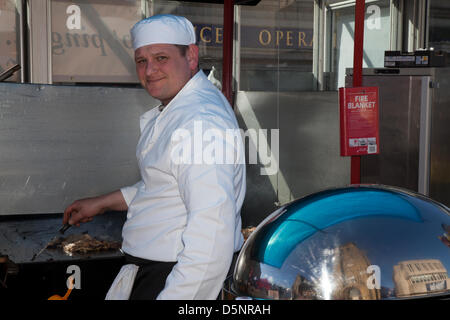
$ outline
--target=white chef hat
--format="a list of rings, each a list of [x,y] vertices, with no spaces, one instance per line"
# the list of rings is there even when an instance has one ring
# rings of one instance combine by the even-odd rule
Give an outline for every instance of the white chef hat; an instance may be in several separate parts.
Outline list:
[[[155,15],[142,20],[136,23],[131,30],[131,34],[134,50],[146,45],[155,44],[169,44],[188,45],[196,43],[196,39],[194,27],[190,21],[184,17],[167,14],[161,14],[159,15]]]

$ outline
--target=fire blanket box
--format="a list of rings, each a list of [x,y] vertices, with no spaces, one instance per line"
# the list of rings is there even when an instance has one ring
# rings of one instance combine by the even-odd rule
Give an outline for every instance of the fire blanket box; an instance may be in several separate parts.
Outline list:
[[[354,88],[339,88],[340,113],[341,156],[355,156],[371,154],[378,154],[380,150],[378,108],[379,110],[378,87],[356,87]]]

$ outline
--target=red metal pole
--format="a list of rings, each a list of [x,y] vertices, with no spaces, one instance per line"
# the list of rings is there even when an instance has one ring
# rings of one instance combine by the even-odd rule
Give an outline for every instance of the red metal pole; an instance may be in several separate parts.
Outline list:
[[[234,0],[224,0],[224,12],[223,35],[223,57],[222,80],[222,91],[225,96],[233,107],[232,90],[232,78],[233,38],[234,14]]]
[[[362,86],[362,76],[363,54],[364,30],[365,2],[365,0],[356,0],[355,11],[354,53],[353,68],[353,87],[358,87]],[[357,184],[361,183],[360,167],[361,165],[361,156],[351,156],[351,184]]]

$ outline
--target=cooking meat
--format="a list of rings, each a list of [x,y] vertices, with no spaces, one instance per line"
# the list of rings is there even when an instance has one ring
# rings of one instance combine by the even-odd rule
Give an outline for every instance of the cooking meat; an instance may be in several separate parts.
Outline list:
[[[251,234],[256,228],[257,227],[248,227],[241,230],[241,231],[243,235],[244,239],[245,242]]]
[[[47,248],[52,249],[62,249],[65,253],[69,255],[78,254],[85,254],[95,252],[120,249],[122,243],[118,242],[115,242],[100,240],[93,237],[88,234],[76,234],[67,236],[66,238],[58,238],[53,240],[49,243]]]

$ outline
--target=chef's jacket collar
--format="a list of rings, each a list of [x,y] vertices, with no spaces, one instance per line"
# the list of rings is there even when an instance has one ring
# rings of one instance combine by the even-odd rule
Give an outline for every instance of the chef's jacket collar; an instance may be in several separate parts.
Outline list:
[[[169,103],[165,106],[161,104],[157,107],[153,108],[145,113],[140,117],[140,121],[141,133],[145,127],[150,119],[154,118],[155,116],[158,117],[156,120],[158,122],[161,116],[167,113],[169,109],[173,109],[172,106],[177,103],[175,102],[183,96],[185,92],[195,88],[198,82],[200,82],[202,78],[206,78],[202,70],[199,70],[185,85]]]

